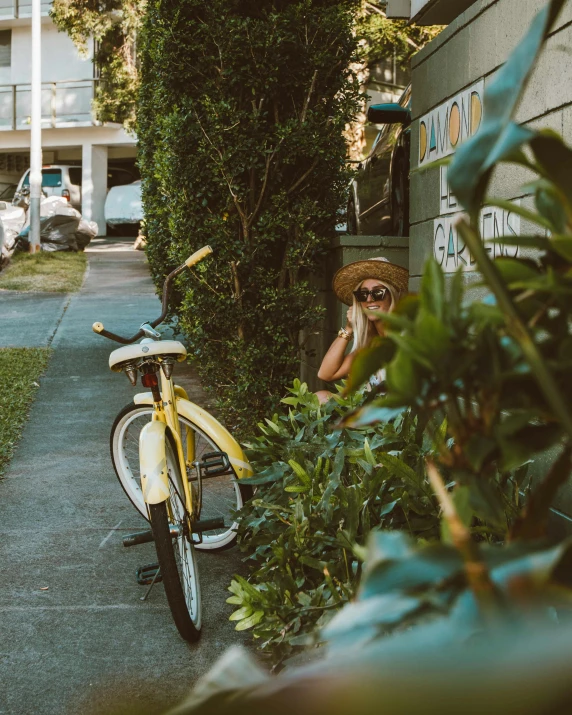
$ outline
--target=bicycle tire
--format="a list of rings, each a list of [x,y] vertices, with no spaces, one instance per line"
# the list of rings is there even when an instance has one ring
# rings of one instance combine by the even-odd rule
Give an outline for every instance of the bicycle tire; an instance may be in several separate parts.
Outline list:
[[[186,521],[186,516],[182,492],[182,481],[172,437],[167,434],[166,453],[170,487],[170,498],[165,502],[148,505],[151,519],[151,524],[160,571],[167,599],[176,628],[183,639],[189,642],[197,641],[200,636],[202,619],[200,586],[192,536],[182,531],[179,536],[174,537],[170,531],[170,524],[183,528]],[[167,507],[169,502],[171,515],[170,521]]]
[[[152,405],[137,405],[130,403],[121,410],[114,422],[110,436],[110,449],[113,466],[117,477],[125,493],[136,509],[144,518],[148,520],[147,510],[140,487],[140,479],[138,449],[138,439],[141,428],[152,419],[153,409]],[[231,511],[240,509],[252,495],[251,486],[240,484],[233,470],[233,474],[203,480],[203,507],[201,511],[201,519],[207,519],[223,516],[226,528],[203,534],[202,543],[195,544],[197,549],[217,552],[231,548],[235,544],[237,523],[231,518]],[[191,421],[179,415],[180,424],[190,427],[198,438],[197,452],[199,456],[206,451],[221,451],[219,446]],[[185,441],[185,430],[181,430]]]

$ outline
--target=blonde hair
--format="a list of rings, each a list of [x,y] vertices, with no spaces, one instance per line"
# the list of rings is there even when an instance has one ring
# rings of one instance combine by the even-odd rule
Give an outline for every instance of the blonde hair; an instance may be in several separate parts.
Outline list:
[[[354,329],[354,338],[352,348],[352,353],[367,346],[371,338],[369,331],[369,322],[361,307],[359,302],[353,294],[352,311],[352,321]],[[388,312],[392,312],[395,306],[401,297],[401,292],[391,285],[379,280],[379,284],[388,289],[391,297],[391,303]],[[364,278],[353,290],[358,291],[365,279]]]

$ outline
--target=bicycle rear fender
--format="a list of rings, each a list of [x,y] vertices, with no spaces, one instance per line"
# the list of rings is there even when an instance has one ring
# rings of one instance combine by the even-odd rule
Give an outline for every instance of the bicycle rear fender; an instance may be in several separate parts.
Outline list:
[[[200,429],[218,445],[220,449],[227,453],[238,479],[246,478],[253,475],[253,471],[240,446],[230,433],[209,413],[187,399],[183,396],[184,390],[176,385],[175,392],[177,399],[177,410],[180,415],[195,423]],[[134,396],[134,404],[153,404],[152,393],[140,393]]]
[[[141,485],[144,501],[148,504],[156,504],[166,501],[169,496],[169,486],[165,447],[167,437],[166,432],[168,428],[165,423],[158,421],[153,421],[146,424],[140,432],[139,449]]]

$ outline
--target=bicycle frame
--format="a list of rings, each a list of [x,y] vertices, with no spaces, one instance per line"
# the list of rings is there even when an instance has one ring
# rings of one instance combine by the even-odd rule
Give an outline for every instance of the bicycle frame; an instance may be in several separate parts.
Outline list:
[[[180,433],[179,415],[185,417],[194,423],[227,453],[230,462],[238,479],[252,476],[253,471],[240,446],[228,431],[210,414],[189,400],[187,394],[183,388],[174,385],[171,378],[166,378],[161,369],[161,389],[162,403],[154,402],[152,392],[139,393],[134,396],[134,404],[143,405],[147,404],[155,406],[152,421],[142,429],[140,437],[140,464],[143,495],[146,503],[158,503],[169,498],[169,487],[165,451],[166,435],[167,429],[173,437],[177,447],[177,453],[185,494],[186,510],[193,516],[193,495],[189,485],[187,469],[194,461],[194,441],[191,437],[191,429],[187,427],[187,455],[183,452],[182,437]]]

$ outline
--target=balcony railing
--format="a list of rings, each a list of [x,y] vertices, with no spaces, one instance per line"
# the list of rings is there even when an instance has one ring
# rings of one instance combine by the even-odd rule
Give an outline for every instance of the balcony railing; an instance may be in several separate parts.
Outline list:
[[[27,18],[31,17],[32,11],[32,0],[0,0],[0,20],[5,19]],[[47,15],[49,12],[52,4],[52,0],[42,0],[41,5],[41,11],[42,15]]]
[[[93,125],[92,102],[94,96],[96,80],[68,80],[42,84],[42,128],[48,128],[67,127],[81,125]],[[0,130],[30,129],[31,104],[31,86],[26,83],[16,85],[0,85]]]

